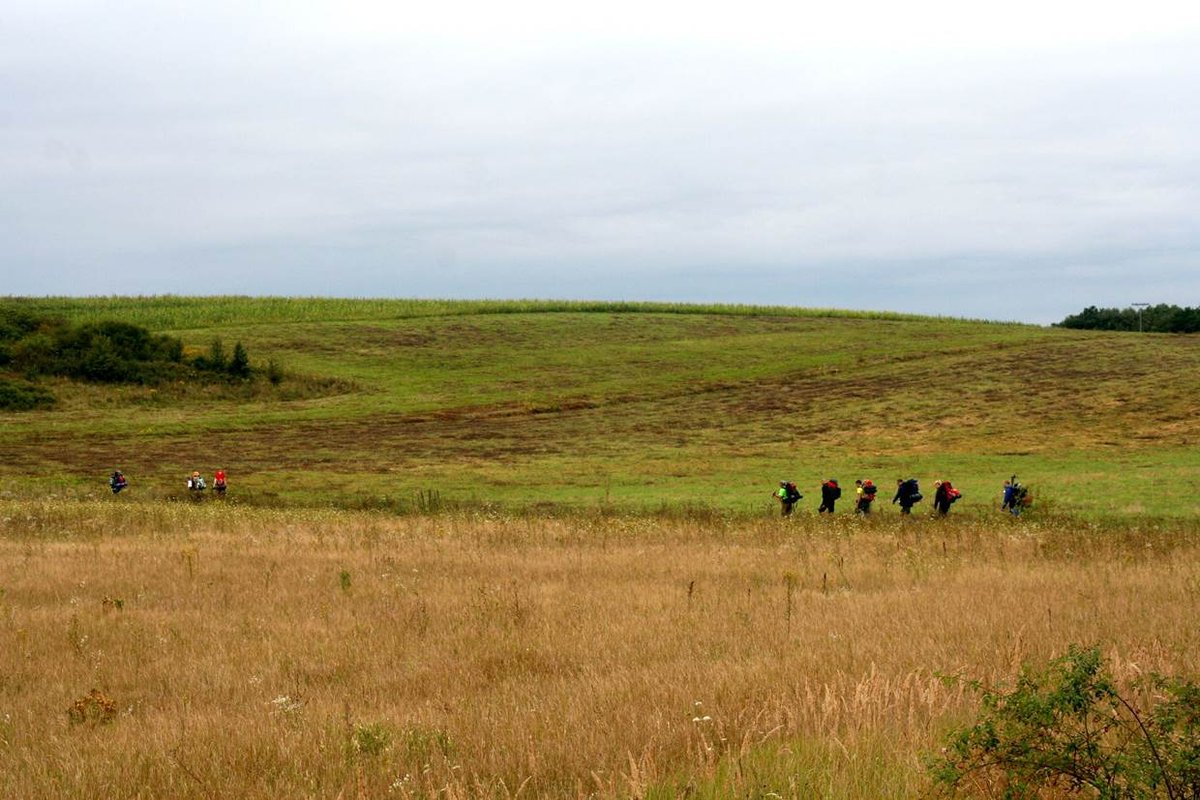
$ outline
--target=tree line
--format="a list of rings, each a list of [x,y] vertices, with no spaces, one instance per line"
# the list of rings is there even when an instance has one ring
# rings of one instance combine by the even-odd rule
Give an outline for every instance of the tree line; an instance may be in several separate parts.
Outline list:
[[[1147,332],[1182,333],[1200,333],[1200,307],[1183,307],[1167,304],[1158,304],[1143,308],[1140,317],[1140,330]],[[1136,308],[1100,308],[1090,305],[1080,313],[1068,316],[1056,326],[1067,328],[1115,331],[1139,331],[1139,314]]]
[[[0,305],[0,409],[22,410],[52,405],[55,399],[50,391],[35,382],[42,377],[58,377],[98,383],[156,385],[169,381],[210,382],[215,380],[248,381],[257,375],[244,346],[238,341],[229,355],[220,339],[215,339],[203,353],[188,355],[181,340],[165,334],[155,334],[142,327],[121,321],[105,321],[74,324],[62,317],[40,315],[18,307]],[[267,378],[276,384],[282,377],[273,364],[267,371]]]

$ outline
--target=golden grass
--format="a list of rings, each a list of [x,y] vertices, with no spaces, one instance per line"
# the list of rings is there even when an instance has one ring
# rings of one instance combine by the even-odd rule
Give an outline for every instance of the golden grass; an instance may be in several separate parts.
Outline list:
[[[1113,532],[966,520],[769,519],[732,523],[626,518],[524,519],[443,516],[403,518],[332,512],[282,512],[206,505],[0,502],[0,797],[523,797],[742,796],[911,797],[926,786],[919,759],[975,707],[970,693],[939,678],[939,671],[1002,681],[1024,661],[1061,654],[1070,642],[1100,642],[1121,676],[1144,671],[1195,672],[1200,651],[1200,552],[1186,530]]]

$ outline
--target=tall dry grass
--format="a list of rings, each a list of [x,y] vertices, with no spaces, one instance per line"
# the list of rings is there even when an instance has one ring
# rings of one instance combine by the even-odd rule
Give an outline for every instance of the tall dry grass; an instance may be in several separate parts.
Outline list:
[[[1195,671],[1200,650],[1200,554],[1187,530],[1107,531],[963,521],[815,519],[724,522],[625,518],[525,519],[444,516],[409,518],[329,512],[286,513],[203,504],[0,503],[0,797],[669,797],[673,796],[912,797],[925,787],[919,755],[936,747],[945,729],[969,716],[975,699],[938,673],[1004,680],[1024,661],[1062,653],[1070,642],[1100,642],[1120,673]]]

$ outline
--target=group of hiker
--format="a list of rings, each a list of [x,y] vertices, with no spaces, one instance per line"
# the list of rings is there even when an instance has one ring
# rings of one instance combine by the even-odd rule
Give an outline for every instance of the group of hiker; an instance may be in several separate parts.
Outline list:
[[[199,471],[194,471],[187,477],[186,486],[190,494],[194,497],[200,497],[208,488],[207,483]],[[129,481],[121,470],[114,470],[109,479],[109,486],[114,496],[129,487]],[[217,496],[224,497],[228,487],[226,474],[223,469],[217,469],[213,475],[212,490]]]
[[[899,506],[901,515],[910,515],[914,506],[923,500],[918,478],[899,478],[896,482],[896,490],[891,503]],[[1031,501],[1027,488],[1016,480],[1018,476],[1014,475],[1004,483],[1002,509],[1017,517]],[[952,506],[964,495],[947,480],[937,480],[934,485],[935,489],[933,501],[934,512],[939,516],[947,516]],[[855,481],[854,513],[865,516],[870,514],[878,494],[878,487],[869,479],[860,479]],[[790,516],[802,496],[794,481],[780,481],[779,488],[772,494],[780,502],[783,517]],[[817,513],[834,513],[836,504],[843,494],[836,478],[830,478],[821,484],[821,502]]]

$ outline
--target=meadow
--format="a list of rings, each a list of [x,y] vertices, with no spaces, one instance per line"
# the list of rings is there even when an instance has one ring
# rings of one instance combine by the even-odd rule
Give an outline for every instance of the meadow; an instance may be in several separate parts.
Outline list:
[[[595,514],[555,517],[257,509],[218,504],[8,500],[0,503],[0,796],[27,798],[677,797],[902,798],[923,796],[931,786],[922,760],[937,752],[948,730],[972,718],[979,700],[956,676],[1000,683],[1013,680],[1021,664],[1062,654],[1070,643],[1097,643],[1120,679],[1153,672],[1194,675],[1200,650],[1200,550],[1187,524],[1105,525],[1061,519],[1051,521],[816,518],[664,518]]]
[[[968,678],[999,686],[1075,644],[1098,645],[1120,681],[1156,673],[1196,677],[1200,660],[1200,498],[1200,338],[1091,332],[977,321],[809,309],[614,303],[463,302],[159,297],[7,300],[78,321],[118,319],[180,337],[189,351],[242,341],[255,367],[278,363],[285,381],[111,387],[53,379],[54,409],[0,414],[0,798],[264,798],[911,798],[932,791],[925,762],[979,707]],[[895,478],[951,479],[965,496],[945,519],[929,518],[928,500],[906,519],[887,504]],[[856,519],[846,497],[833,517],[815,515],[820,481],[871,477],[884,489],[878,513]],[[1034,504],[1020,520],[998,510],[1000,483],[1013,472],[1033,488]],[[228,498],[187,498],[185,475],[228,471]],[[794,516],[782,520],[770,492],[787,477],[807,495]],[[105,481],[119,467],[132,488],[114,497]]]
[[[900,476],[953,480],[966,496],[955,513],[991,514],[1003,479],[1015,472],[1037,491],[1040,507],[1096,519],[1112,515],[1192,518],[1200,508],[1200,420],[1193,401],[1200,389],[1200,340],[1193,336],[1115,334],[901,315],[786,308],[615,303],[470,302],[157,297],[9,300],[76,320],[121,319],[180,337],[191,348],[243,341],[257,366],[276,360],[291,376],[278,391],[224,388],[52,386],[61,403],[50,411],[0,414],[0,476],[6,496],[98,498],[110,470],[120,468],[132,479],[131,496],[150,501],[180,497],[185,474],[225,468],[238,503],[420,511],[432,496],[440,507],[510,511],[603,508],[645,513],[698,505],[753,516],[770,511],[769,493],[780,479],[797,480],[812,511],[820,480],[870,477],[886,489]]]

